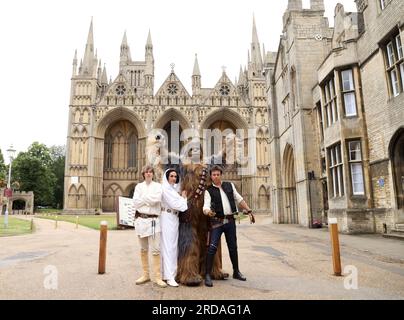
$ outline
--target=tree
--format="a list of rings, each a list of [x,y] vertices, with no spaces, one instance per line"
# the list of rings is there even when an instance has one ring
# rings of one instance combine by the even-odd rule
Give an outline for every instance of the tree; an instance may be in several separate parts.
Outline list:
[[[20,184],[20,189],[23,191],[34,191],[35,196],[34,199],[34,205],[51,206],[54,204],[55,194],[56,177],[52,169],[52,159],[49,150],[45,145],[34,142],[29,148],[27,152],[21,152],[13,162],[13,173],[12,177],[14,181],[18,181]]]
[[[60,209],[63,207],[63,202],[64,182],[65,160],[65,146],[51,146],[49,150],[52,161],[52,166],[51,164],[52,171],[56,178],[56,181],[54,191],[54,202],[53,207]]]
[[[50,150],[46,145],[38,143],[39,142],[33,142],[29,148],[28,149],[28,154],[40,160],[42,164],[48,167],[52,166],[52,159]]]
[[[6,175],[7,171],[6,166],[4,162],[4,158],[1,150],[0,148],[0,180],[4,180],[6,179]]]

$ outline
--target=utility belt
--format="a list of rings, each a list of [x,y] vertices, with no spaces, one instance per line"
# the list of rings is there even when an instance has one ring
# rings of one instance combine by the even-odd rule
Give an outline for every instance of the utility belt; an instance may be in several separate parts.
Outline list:
[[[179,211],[175,210],[174,210],[167,208],[162,207],[161,210],[164,212],[170,213],[177,216],[179,215]]]
[[[139,213],[140,212],[136,211],[135,216],[135,218],[140,218],[138,217],[148,219],[155,218],[159,218],[159,216],[157,215],[151,215]]]

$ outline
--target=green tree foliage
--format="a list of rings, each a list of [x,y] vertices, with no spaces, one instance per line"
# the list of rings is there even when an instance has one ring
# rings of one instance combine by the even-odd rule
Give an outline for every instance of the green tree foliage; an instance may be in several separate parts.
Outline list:
[[[29,147],[27,152],[21,152],[13,162],[13,169],[12,180],[20,182],[20,189],[23,191],[34,191],[34,205],[53,206],[55,201],[55,188],[57,179],[52,169],[52,158],[49,150],[45,145],[35,142]]]
[[[3,155],[1,149],[0,150],[0,180],[3,180],[4,181],[6,177],[6,173],[7,171],[6,166],[5,164]]]
[[[63,208],[63,201],[64,181],[65,159],[65,146],[53,146],[49,148],[52,163],[51,168],[56,178],[56,182],[54,190],[54,202],[53,207],[59,209]]]

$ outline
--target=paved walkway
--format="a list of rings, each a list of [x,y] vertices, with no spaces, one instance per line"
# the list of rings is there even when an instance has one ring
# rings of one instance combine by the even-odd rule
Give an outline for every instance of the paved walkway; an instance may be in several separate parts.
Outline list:
[[[205,287],[191,288],[185,287],[160,289],[151,283],[141,286],[135,286],[135,280],[142,274],[138,255],[139,247],[137,239],[133,230],[108,232],[107,274],[97,275],[98,258],[99,232],[82,227],[76,230],[74,224],[59,221],[56,230],[53,221],[38,219],[34,219],[38,231],[31,235],[4,238],[0,238],[0,299],[200,299],[204,300],[215,299],[404,299],[404,241],[385,239],[377,235],[352,236],[340,235],[343,268],[349,265],[355,266],[358,271],[358,290],[348,290],[344,288],[344,277],[333,277],[328,229],[312,230],[296,226],[280,225],[272,225],[269,217],[257,217],[257,225],[250,225],[248,221],[244,221],[238,226],[238,240],[241,271],[246,275],[248,282],[242,282],[231,279],[224,281],[215,281],[213,289]],[[44,284],[53,286],[48,274],[53,270],[57,270],[57,290],[45,289]],[[224,270],[231,271],[231,265],[226,248],[223,254]]]

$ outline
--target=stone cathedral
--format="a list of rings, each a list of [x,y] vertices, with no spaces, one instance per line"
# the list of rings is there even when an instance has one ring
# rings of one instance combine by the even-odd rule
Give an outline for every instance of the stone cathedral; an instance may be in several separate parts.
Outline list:
[[[236,130],[255,130],[255,168],[250,175],[239,175],[235,164],[226,170],[225,179],[233,181],[247,202],[258,212],[266,213],[270,206],[269,191],[269,150],[268,146],[269,130],[269,123],[265,73],[268,58],[259,43],[255,22],[253,21],[252,40],[247,67],[240,67],[239,79],[232,83],[225,71],[218,75],[218,81],[214,88],[202,88],[202,77],[196,55],[191,77],[192,85],[192,93],[188,92],[180,79],[175,75],[174,66],[163,84],[155,91],[153,46],[150,31],[146,40],[144,61],[133,61],[125,32],[120,49],[119,73],[114,80],[108,81],[106,69],[102,65],[94,49],[93,32],[93,22],[91,22],[83,59],[78,63],[76,52],[73,62],[69,111],[65,176],[64,213],[92,214],[99,212],[114,212],[118,196],[130,197],[137,183],[141,182],[141,169],[146,163],[145,151],[147,133],[154,129],[163,129],[170,133],[172,121],[178,121],[180,131],[193,128],[201,132],[205,129]]]

